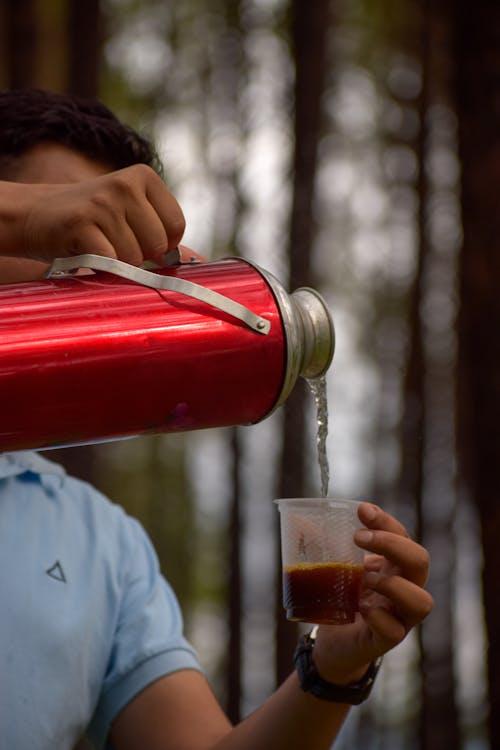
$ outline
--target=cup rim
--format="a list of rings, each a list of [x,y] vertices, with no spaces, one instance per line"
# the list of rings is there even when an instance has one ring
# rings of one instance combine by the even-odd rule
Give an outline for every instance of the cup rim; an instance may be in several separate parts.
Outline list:
[[[278,507],[278,511],[282,508],[309,508],[313,507],[322,508],[348,508],[353,509],[358,508],[363,501],[345,498],[323,497],[309,498],[304,497],[300,498],[279,498],[272,500]]]

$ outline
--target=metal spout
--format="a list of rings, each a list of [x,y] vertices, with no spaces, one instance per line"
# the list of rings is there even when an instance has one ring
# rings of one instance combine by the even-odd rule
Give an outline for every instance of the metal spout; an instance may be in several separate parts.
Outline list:
[[[335,345],[335,334],[333,322],[328,309],[322,297],[314,289],[302,287],[292,293],[291,299],[302,334],[302,360],[299,367],[299,375],[305,378],[315,378],[324,375],[332,362]]]
[[[281,284],[273,275],[259,267],[254,265],[265,278],[273,292],[280,311],[286,342],[286,361],[281,391],[273,407],[272,412],[284,402],[292,390],[299,376],[310,379],[317,378],[325,374],[332,361],[335,345],[335,336],[334,325],[328,307],[319,293],[309,287],[301,287],[289,295]]]

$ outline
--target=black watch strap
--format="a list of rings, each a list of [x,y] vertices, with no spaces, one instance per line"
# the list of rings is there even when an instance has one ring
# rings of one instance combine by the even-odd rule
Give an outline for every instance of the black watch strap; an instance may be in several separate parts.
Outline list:
[[[340,685],[328,682],[320,676],[315,666],[312,656],[315,639],[315,629],[310,633],[306,634],[300,638],[294,655],[294,661],[302,690],[310,693],[314,696],[323,700],[352,705],[358,705],[367,699],[370,693],[382,661],[382,656],[371,663],[366,673],[359,681],[345,685]]]

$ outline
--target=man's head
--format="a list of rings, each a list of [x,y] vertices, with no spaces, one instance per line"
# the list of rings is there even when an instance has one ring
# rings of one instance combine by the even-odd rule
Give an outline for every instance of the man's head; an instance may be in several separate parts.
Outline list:
[[[102,103],[47,91],[28,89],[26,90],[0,91],[0,180],[36,184],[65,184],[79,182],[137,164],[146,164],[161,175],[162,171],[160,160],[149,142],[122,122]],[[22,258],[0,257],[0,283],[8,283],[39,278],[44,275],[48,264]]]
[[[60,145],[77,152],[96,162],[107,166],[109,172],[139,163],[144,163],[161,173],[161,166],[158,157],[148,141],[123,123],[102,103],[61,94],[39,90],[0,91],[0,179],[17,181],[22,157],[36,147],[48,143]]]

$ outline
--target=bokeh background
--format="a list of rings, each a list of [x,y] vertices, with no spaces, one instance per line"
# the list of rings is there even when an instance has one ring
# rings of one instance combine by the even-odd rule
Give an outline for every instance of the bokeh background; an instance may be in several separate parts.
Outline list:
[[[328,375],[330,494],[373,500],[397,515],[432,552],[430,587],[437,607],[425,625],[387,658],[369,703],[352,712],[337,748],[404,750],[493,750],[500,748],[500,515],[497,470],[500,465],[500,294],[500,6],[496,0],[235,0],[0,0],[0,85],[4,88],[40,87],[100,98],[127,122],[155,140],[164,165],[166,181],[181,203],[187,220],[185,243],[213,259],[239,254],[272,271],[289,291],[306,284],[319,290],[330,306],[336,324],[337,350]],[[285,622],[281,607],[275,497],[319,494],[314,401],[302,381],[284,406],[259,425],[135,439],[117,443],[51,452],[73,472],[91,481],[143,522],[155,543],[163,571],[175,587],[183,608],[187,633],[198,650],[218,696],[234,721],[254,709],[289,671],[298,627]]]

